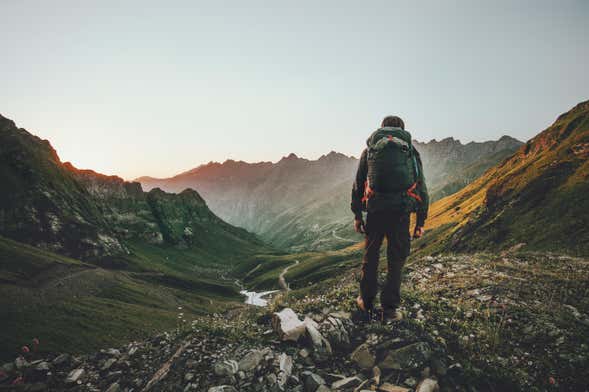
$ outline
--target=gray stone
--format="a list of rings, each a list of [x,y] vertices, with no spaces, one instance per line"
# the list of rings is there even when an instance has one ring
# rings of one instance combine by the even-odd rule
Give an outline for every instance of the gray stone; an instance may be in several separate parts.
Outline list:
[[[333,382],[331,386],[331,389],[335,390],[347,388],[354,388],[360,385],[363,382],[358,377],[354,376],[352,377],[348,377],[338,381]]]
[[[289,308],[286,308],[281,311],[273,314],[272,323],[273,328],[282,340],[286,340],[297,341],[301,335],[305,332],[306,327],[304,323],[301,321],[293,310]]]
[[[316,374],[309,371],[303,371],[301,375],[303,382],[305,392],[315,392],[321,385],[325,385],[325,380],[320,376]]]
[[[35,366],[35,369],[36,371],[45,372],[50,370],[50,366],[48,362],[44,361],[42,361]]]
[[[230,385],[222,385],[220,386],[215,386],[208,389],[208,392],[238,392],[236,388]]]
[[[16,358],[14,363],[17,370],[20,370],[29,366],[29,363],[24,357],[20,356]]]
[[[108,370],[116,363],[117,359],[115,358],[110,358],[106,360],[101,367],[101,371],[106,371]]]
[[[406,379],[405,378],[404,384],[410,387],[415,387],[417,385],[417,381],[414,377],[410,377]]]
[[[379,365],[383,369],[403,370],[420,368],[425,365],[427,361],[431,358],[432,353],[428,344],[424,342],[417,342],[389,352]]]
[[[351,355],[351,360],[357,364],[361,369],[367,369],[372,368],[375,364],[375,357],[370,351],[368,345],[364,343],[357,347]]]
[[[215,375],[220,376],[230,376],[236,374],[239,369],[239,364],[234,360],[227,360],[225,361],[219,362],[214,365],[213,370]]]
[[[330,344],[312,324],[306,323],[306,329],[307,333],[313,345],[313,355],[314,359],[321,362],[327,360],[332,353],[332,349]]]
[[[273,385],[277,384],[277,377],[274,373],[270,373],[266,375],[266,381],[269,386],[273,386]]]
[[[120,391],[120,387],[118,383],[116,382],[114,383],[112,383],[106,391],[107,392],[118,392]]]
[[[83,368],[79,368],[71,371],[68,375],[65,381],[67,383],[65,384],[70,384],[77,383],[81,378],[84,374],[85,370]]]
[[[259,365],[263,358],[263,353],[259,350],[253,350],[248,353],[239,361],[238,366],[239,370],[246,372],[255,369]]]
[[[402,387],[388,383],[383,383],[379,388],[378,390],[382,392],[408,392],[411,390],[410,389]]]
[[[279,358],[279,370],[280,370],[277,381],[278,385],[282,387],[286,384],[288,380],[292,373],[293,366],[293,362],[292,357],[284,353],[282,353]]]
[[[58,366],[69,363],[71,360],[71,356],[68,354],[62,354],[58,356],[51,362],[55,365]]]
[[[428,377],[420,382],[416,389],[416,392],[436,392],[439,390],[439,386],[437,381]]]
[[[187,382],[189,382],[193,380],[195,376],[194,373],[186,373],[184,377],[184,380]]]

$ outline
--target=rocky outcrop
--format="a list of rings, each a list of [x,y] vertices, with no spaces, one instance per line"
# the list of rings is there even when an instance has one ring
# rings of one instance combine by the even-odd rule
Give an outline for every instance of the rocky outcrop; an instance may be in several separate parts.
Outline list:
[[[73,356],[66,354],[37,359],[29,352],[2,366],[0,384],[25,384],[28,388],[49,389],[70,389],[84,391],[177,390],[192,391],[290,391],[295,392],[358,391],[363,390],[402,391],[407,390],[392,380],[421,380],[417,390],[432,391],[441,375],[429,373],[434,351],[429,349],[429,343],[391,339],[389,331],[383,330],[381,334],[366,334],[364,327],[351,324],[346,312],[331,312],[331,314],[310,314],[300,323],[307,328],[306,334],[301,334],[296,342],[285,340],[271,340],[262,345],[261,338],[250,343],[244,341],[230,342],[224,337],[199,332],[164,334],[142,342],[133,342],[124,347],[107,349],[91,355]],[[321,331],[333,331],[333,325],[340,329],[337,336],[346,335],[350,342],[362,342],[353,352],[343,339],[328,341]],[[379,351],[383,346],[390,347],[390,341],[395,348],[383,353]],[[375,368],[375,353],[384,358]],[[299,316],[292,310],[287,308],[280,313]],[[394,361],[396,366],[386,366],[387,361]],[[334,348],[324,350],[332,344]],[[395,329],[404,328],[398,324]]]

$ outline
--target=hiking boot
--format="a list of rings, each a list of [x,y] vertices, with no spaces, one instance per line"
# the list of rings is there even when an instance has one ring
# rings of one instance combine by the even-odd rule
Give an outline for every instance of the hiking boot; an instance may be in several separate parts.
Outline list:
[[[390,323],[392,322],[401,320],[403,317],[402,312],[396,308],[392,308],[389,307],[385,308],[379,309],[379,320],[384,323]]]
[[[361,296],[358,296],[356,302],[358,310],[352,314],[352,320],[355,322],[364,323],[368,323],[376,319],[376,313],[371,305],[365,303]]]
[[[370,309],[365,311],[358,309],[352,313],[352,322],[359,324],[370,323],[378,319],[376,315],[377,313],[374,309]]]

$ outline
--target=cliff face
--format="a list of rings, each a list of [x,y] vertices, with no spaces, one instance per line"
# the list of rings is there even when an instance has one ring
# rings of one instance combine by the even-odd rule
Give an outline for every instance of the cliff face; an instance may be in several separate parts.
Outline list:
[[[95,259],[130,254],[124,241],[136,241],[159,245],[172,245],[180,247],[196,246],[207,247],[206,242],[202,240],[203,232],[226,240],[258,243],[255,237],[222,221],[211,212],[204,201],[196,191],[187,191],[180,194],[167,194],[160,190],[144,193],[139,182],[127,182],[117,176],[106,176],[90,170],[80,170],[67,163],[62,163],[50,144],[15,126],[14,122],[0,116],[0,180],[3,186],[0,192],[0,235],[76,258]]]

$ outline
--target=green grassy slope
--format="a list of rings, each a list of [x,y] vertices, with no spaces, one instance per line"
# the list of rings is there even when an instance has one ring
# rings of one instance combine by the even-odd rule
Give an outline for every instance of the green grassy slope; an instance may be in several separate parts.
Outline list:
[[[435,229],[436,234],[427,236],[421,242],[427,251],[446,250],[450,249],[463,251],[505,248],[520,243],[526,243],[529,249],[559,251],[574,255],[589,255],[589,143],[589,100],[579,104],[568,112],[559,116],[555,123],[529,141],[514,155],[488,171],[473,183],[455,194],[438,201],[430,208],[430,218],[426,228]]]
[[[167,257],[191,259],[193,255],[179,251],[159,254],[142,248],[135,257],[151,257],[156,268],[148,271],[145,267],[141,272],[105,269],[0,237],[0,316],[2,320],[0,338],[0,352],[4,358],[14,357],[19,348],[36,337],[42,341],[41,350],[49,351],[84,352],[150,336],[156,332],[172,329],[179,324],[178,315],[181,311],[188,322],[199,315],[232,307],[241,299],[237,288],[230,281],[220,282],[215,273],[208,270],[193,270],[191,274],[175,272],[181,270],[177,265],[161,268],[160,264]]]

